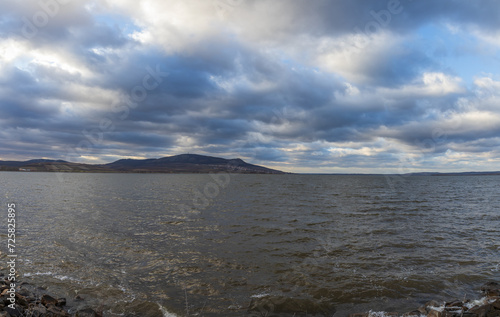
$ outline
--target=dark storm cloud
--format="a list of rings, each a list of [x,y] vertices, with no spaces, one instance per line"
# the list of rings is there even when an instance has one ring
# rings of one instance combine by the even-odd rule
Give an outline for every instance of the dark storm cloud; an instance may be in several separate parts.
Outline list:
[[[432,61],[427,55],[420,51],[412,50],[394,54],[388,54],[381,56],[378,59],[376,63],[368,63],[362,70],[366,77],[370,78],[369,84],[381,85],[389,87],[393,87],[403,85],[417,76],[422,70],[439,69],[439,65]]]
[[[171,146],[173,142],[172,139],[167,136],[160,135],[156,134],[147,133],[136,131],[138,132],[126,132],[110,133],[106,136],[109,142],[115,142],[123,144],[127,144],[127,146],[132,146],[140,148],[144,147],[148,147],[163,148]]]

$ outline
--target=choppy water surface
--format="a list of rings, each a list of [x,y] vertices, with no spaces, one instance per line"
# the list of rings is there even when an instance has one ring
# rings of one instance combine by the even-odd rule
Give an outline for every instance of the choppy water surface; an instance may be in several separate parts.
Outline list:
[[[258,307],[261,300],[271,296],[314,310],[321,302],[334,305],[337,317],[368,310],[409,311],[430,299],[475,297],[479,285],[486,281],[500,279],[500,241],[498,237],[500,214],[500,176],[434,177],[407,177],[389,180],[382,176],[272,175],[230,175],[228,179],[221,176],[218,183],[209,175],[127,174],[64,174],[62,182],[52,173],[4,173],[0,174],[0,186],[4,203],[15,202],[17,206],[19,272],[23,281],[46,287],[48,291],[69,299],[78,294],[86,298],[86,304],[103,309],[108,316],[264,316],[269,309],[282,316],[294,316],[279,312],[280,307]],[[6,228],[2,224],[2,241],[6,241]],[[251,302],[255,309],[252,313],[246,312]],[[71,301],[67,303],[76,307],[83,304]],[[296,316],[305,316],[304,312],[296,311]]]

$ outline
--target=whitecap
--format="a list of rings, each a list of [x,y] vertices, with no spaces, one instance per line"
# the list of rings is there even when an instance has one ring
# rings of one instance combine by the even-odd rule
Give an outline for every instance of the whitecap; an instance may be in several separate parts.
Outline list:
[[[386,312],[381,311],[377,312],[372,311],[370,310],[368,314],[369,317],[387,317]]]
[[[272,295],[269,293],[264,293],[266,292],[258,294],[251,295],[251,298],[261,298],[266,297]]]
[[[29,277],[43,275],[41,276],[46,275],[54,275],[54,273],[53,273],[49,271],[50,272],[44,272],[28,273],[24,273],[24,277]]]
[[[82,282],[82,280],[73,277],[57,274],[50,271],[48,272],[44,272],[28,273],[24,273],[24,277],[43,276],[51,276],[51,277],[62,281],[69,280],[75,282]]]
[[[465,303],[464,306],[470,309],[473,307],[477,306],[481,306],[492,303],[496,300],[494,299],[490,299],[486,297],[483,297],[483,298]]]
[[[162,312],[163,316],[164,317],[179,317],[179,316],[175,314],[170,312],[164,307],[158,303],[157,303],[159,307],[159,310]]]
[[[493,269],[490,270],[493,272],[499,272],[500,263],[498,263],[498,265],[497,263]]]

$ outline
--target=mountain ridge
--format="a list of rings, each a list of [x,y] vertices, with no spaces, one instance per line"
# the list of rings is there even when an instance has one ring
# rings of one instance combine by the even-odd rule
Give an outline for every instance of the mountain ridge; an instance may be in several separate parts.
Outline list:
[[[286,172],[248,163],[239,158],[226,159],[217,157],[195,154],[180,154],[167,157],[144,159],[120,159],[110,163],[102,164],[95,164],[75,163],[62,160],[48,159],[33,159],[25,161],[0,161],[0,171],[14,171],[49,172],[85,172],[128,173],[199,173],[222,172],[254,174],[292,174]],[[467,172],[423,172],[400,174],[380,174],[372,173],[368,174],[350,173],[322,173],[317,175],[377,175],[386,176],[397,175],[406,177],[417,176],[461,176],[500,175],[500,171],[485,171],[481,172],[473,171]]]
[[[217,157],[195,154],[182,154],[166,157],[146,159],[121,159],[110,163],[102,164],[95,164],[75,163],[61,160],[36,159],[25,161],[0,161],[0,171],[16,171],[71,172],[114,172],[129,173],[133,172],[142,173],[198,173],[221,172],[258,174],[284,174],[285,172],[261,166],[248,163],[239,158],[228,159]]]

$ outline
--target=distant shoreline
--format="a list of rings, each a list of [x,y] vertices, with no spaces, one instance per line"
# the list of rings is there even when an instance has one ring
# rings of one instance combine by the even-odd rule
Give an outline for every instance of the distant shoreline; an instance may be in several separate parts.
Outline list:
[[[194,154],[182,154],[173,156],[154,159],[122,159],[106,164],[93,164],[77,163],[60,160],[55,160],[37,159],[26,161],[0,161],[0,171],[39,172],[56,172],[60,173],[75,172],[126,173],[207,173],[216,172],[254,174],[285,174],[285,172],[261,166],[248,163],[239,158],[228,159]]]
[[[110,170],[68,170],[64,169],[58,170],[57,169],[51,170],[34,170],[24,171],[13,168],[7,169],[0,165],[0,172],[40,173],[73,173],[77,174],[86,173],[113,174],[199,174],[222,173],[235,174],[258,175],[281,175],[324,176],[374,176],[397,177],[433,176],[500,176],[500,171],[488,172],[465,172],[451,173],[427,172],[404,174],[383,174],[369,173],[365,174],[359,173],[294,173],[290,172],[272,173],[244,171],[221,170],[221,171],[214,170],[214,171],[144,171],[134,170],[130,171]]]

